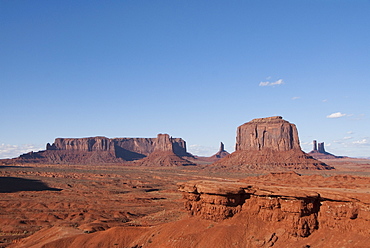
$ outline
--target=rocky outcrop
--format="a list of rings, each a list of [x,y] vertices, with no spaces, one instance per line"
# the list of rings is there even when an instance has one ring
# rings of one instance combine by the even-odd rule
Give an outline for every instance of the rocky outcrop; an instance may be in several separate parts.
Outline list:
[[[236,141],[236,151],[228,156],[214,163],[211,168],[213,169],[234,170],[240,171],[247,170],[258,170],[262,171],[281,170],[313,170],[334,169],[324,163],[316,160],[302,151],[300,147],[297,129],[295,125],[284,120],[279,116],[265,118],[255,119],[238,127]]]
[[[370,220],[370,210],[368,198],[355,197],[351,199],[335,190],[328,191],[328,189],[319,190],[314,190],[302,187],[300,188],[268,186],[258,186],[252,183],[209,181],[192,181],[179,184],[179,190],[183,193],[183,197],[185,201],[185,207],[191,216],[198,216],[204,219],[219,221],[231,218],[235,218],[242,222],[249,222],[258,223],[262,228],[265,224],[270,227],[274,226],[276,231],[280,228],[284,228],[289,236],[296,237],[307,237],[320,228],[325,229],[330,229],[345,230],[349,228],[353,231],[358,224],[359,232],[367,236],[368,231],[364,228]]]
[[[47,144],[45,151],[33,152],[21,155],[18,159],[19,162],[46,163],[67,163],[84,164],[107,163],[120,163],[142,159],[155,152],[169,152],[173,153],[173,157],[172,161],[181,159],[174,159],[174,157],[183,156],[190,156],[186,150],[186,142],[180,138],[173,138],[166,134],[159,134],[157,138],[115,138],[111,139],[104,137],[74,138],[56,138],[53,144]]]
[[[316,193],[312,193],[301,191],[290,192],[277,190],[275,191],[261,189],[247,184],[224,182],[198,181],[179,184],[179,190],[183,192],[183,197],[185,200],[185,207],[189,212],[189,214],[195,216],[216,221],[220,221],[232,217],[237,213],[244,212],[244,214],[260,219],[265,222],[279,222],[286,227],[290,226],[291,235],[303,237],[309,236],[312,232],[318,228],[318,222],[317,218],[320,207],[320,195]]]
[[[250,196],[247,185],[238,183],[231,183],[208,181],[191,181],[189,182],[179,184],[179,191],[183,192],[183,197],[185,200],[185,208],[189,211],[190,215],[197,216],[207,219],[218,221],[234,216],[237,213],[241,211],[241,208],[247,198],[250,198]]]
[[[307,154],[309,154],[309,155],[316,159],[328,159],[343,158],[343,156],[336,156],[330,153],[325,151],[324,142],[318,143],[317,142],[315,139],[313,142],[313,150]]]

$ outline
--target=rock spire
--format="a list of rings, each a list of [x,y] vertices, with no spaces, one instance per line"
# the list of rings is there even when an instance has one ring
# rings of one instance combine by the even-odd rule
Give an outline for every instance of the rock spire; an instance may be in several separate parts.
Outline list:
[[[313,150],[307,154],[309,154],[309,155],[316,159],[328,159],[343,158],[343,156],[337,156],[330,153],[326,151],[324,146],[324,142],[317,143],[317,141],[315,140],[313,140]]]

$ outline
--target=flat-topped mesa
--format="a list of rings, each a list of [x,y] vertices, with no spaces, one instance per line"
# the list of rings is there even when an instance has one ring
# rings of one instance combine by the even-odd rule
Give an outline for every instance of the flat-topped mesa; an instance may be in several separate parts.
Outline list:
[[[52,146],[48,143],[45,151],[24,154],[19,157],[23,162],[44,163],[67,163],[84,164],[107,163],[121,163],[127,161],[132,161],[144,158],[155,152],[171,152],[177,160],[177,156],[191,156],[186,150],[186,142],[180,138],[173,138],[166,134],[160,134],[155,138],[114,138],[112,139],[100,136],[84,138],[56,138]]]
[[[45,150],[53,150],[76,151],[114,151],[118,149],[125,149],[125,150],[141,154],[146,156],[153,152],[157,150],[166,151],[172,151],[179,155],[183,156],[187,155],[186,147],[186,143],[183,139],[179,138],[173,138],[166,134],[160,134],[155,138],[116,138],[110,139],[105,137],[97,136],[99,137],[79,138],[56,138],[53,144],[51,145],[48,143]]]
[[[236,146],[236,151],[243,150],[262,150],[268,148],[272,150],[281,151],[286,151],[290,150],[295,149],[301,150],[299,142],[298,134],[296,126],[292,124],[287,121],[283,120],[281,116],[276,116],[272,117],[254,119],[238,127],[237,131]]]
[[[48,142],[46,149],[49,150],[61,150],[84,151],[114,151],[114,144],[111,139],[105,137],[97,136],[99,137],[77,138],[56,138],[53,144],[51,146]]]
[[[321,162],[314,159],[302,151],[299,142],[298,132],[296,126],[278,116],[273,117],[255,119],[242,125],[237,128],[236,147],[235,152],[214,163],[212,167],[215,169],[238,170],[257,170],[262,171],[285,170],[293,170],[297,169],[310,170],[334,169]]]

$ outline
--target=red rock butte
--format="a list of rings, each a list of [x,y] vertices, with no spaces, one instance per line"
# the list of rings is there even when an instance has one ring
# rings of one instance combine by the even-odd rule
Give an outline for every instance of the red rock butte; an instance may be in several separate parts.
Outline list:
[[[167,134],[158,134],[157,138],[154,142],[154,150],[149,156],[134,162],[135,165],[140,166],[180,166],[195,165],[195,164],[175,154],[175,149],[174,144],[176,143],[176,139],[174,139]]]
[[[299,169],[320,170],[333,168],[313,158],[302,151],[299,142],[298,132],[295,125],[285,120],[280,116],[254,119],[238,127],[236,141],[236,151],[213,164],[213,168],[220,169],[251,170],[265,170],[269,171],[274,170]]]

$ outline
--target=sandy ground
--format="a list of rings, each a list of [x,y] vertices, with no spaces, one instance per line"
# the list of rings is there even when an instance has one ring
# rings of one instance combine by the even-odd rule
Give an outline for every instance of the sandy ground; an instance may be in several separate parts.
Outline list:
[[[26,165],[6,165],[0,166],[0,247],[6,247],[43,229],[52,228],[62,228],[67,231],[66,235],[82,233],[90,233],[109,229],[113,227],[148,227],[159,224],[173,222],[185,218],[187,214],[183,207],[182,195],[177,189],[177,183],[191,180],[208,179],[215,179],[227,181],[236,181],[244,179],[250,176],[257,176],[261,174],[257,172],[245,173],[236,173],[211,172],[206,169],[196,166],[165,168],[141,167],[133,167],[116,165],[108,166],[47,165],[33,164]],[[320,174],[325,176],[342,175],[352,175],[370,177],[370,160],[356,159],[336,159],[323,161],[337,168],[332,171],[307,171],[297,172],[305,175]],[[344,188],[339,190],[350,190]]]

